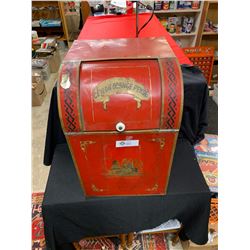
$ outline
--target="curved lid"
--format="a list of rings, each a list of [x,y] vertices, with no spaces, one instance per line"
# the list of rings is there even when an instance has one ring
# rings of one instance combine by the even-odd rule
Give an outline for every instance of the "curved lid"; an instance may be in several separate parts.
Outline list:
[[[175,57],[175,55],[168,44],[164,37],[153,37],[151,38],[131,38],[111,39],[89,40],[75,40],[67,54],[64,59],[64,62],[71,61],[91,61],[113,59],[146,58],[166,58]]]

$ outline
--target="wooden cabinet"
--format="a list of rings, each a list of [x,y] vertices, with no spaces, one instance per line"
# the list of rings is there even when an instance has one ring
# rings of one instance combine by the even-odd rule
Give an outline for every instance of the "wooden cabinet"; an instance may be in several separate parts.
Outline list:
[[[64,11],[64,3],[59,1],[32,1],[32,21],[36,20],[45,19],[60,19],[61,21],[61,26],[59,27],[40,27],[42,26],[36,27],[32,26],[32,30],[33,30],[37,31],[39,36],[57,36],[60,38],[57,40],[62,40],[68,42],[69,40],[68,28],[67,28],[65,16]]]
[[[202,15],[200,28],[198,34],[198,44],[201,46],[212,46],[216,49],[214,50],[218,50],[218,32],[212,31],[206,31],[205,28],[206,22],[210,21],[213,24],[218,24],[218,1],[205,1],[203,10]]]
[[[202,13],[200,28],[198,32],[198,35],[197,42],[199,46],[210,46],[214,48],[215,52],[214,57],[214,61],[212,77],[211,83],[213,84],[218,83],[218,31],[212,31],[214,30],[207,31],[205,28],[209,20],[211,24],[214,24],[218,25],[218,1],[204,1],[204,5]]]
[[[204,1],[200,1],[200,5],[198,9],[190,9],[192,8],[184,9],[175,9],[163,10],[155,11],[155,14],[159,19],[160,20],[171,17],[184,17],[182,16],[189,17],[194,17],[194,26],[191,33],[183,33],[185,32],[177,33],[170,33],[170,34],[175,40],[179,45],[181,47],[190,47],[197,46],[198,44],[198,40],[197,40],[201,21],[201,17],[203,12]]]

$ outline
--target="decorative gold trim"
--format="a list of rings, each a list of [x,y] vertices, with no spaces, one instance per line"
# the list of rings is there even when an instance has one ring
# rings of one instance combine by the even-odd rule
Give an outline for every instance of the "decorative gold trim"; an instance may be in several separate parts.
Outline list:
[[[80,184],[83,191],[86,197],[86,194],[83,182],[80,174],[78,165],[74,155],[73,151],[71,147],[71,145],[69,141],[69,139],[67,135],[65,135],[68,146],[72,157],[73,163],[77,173]]]
[[[88,145],[96,143],[95,141],[80,141],[80,146],[83,151],[86,152],[87,147]]]
[[[61,73],[60,75],[63,65],[64,64],[61,64],[58,71],[57,84],[57,100],[58,110],[60,122],[63,132],[65,133],[65,128],[62,117],[61,103],[60,92],[60,79]]]
[[[167,194],[167,190],[170,176],[172,168],[173,163],[173,159],[176,149],[176,144],[178,136],[178,133],[176,133],[175,136],[173,143],[172,151],[170,157],[168,169],[167,178],[166,185],[164,189],[166,194]]]
[[[132,130],[124,131],[123,134],[135,134],[152,133],[175,133],[179,131],[179,129],[150,129],[148,130]],[[70,135],[74,136],[83,135],[94,135],[105,134],[103,135],[110,134],[120,134],[120,132],[114,131],[86,131],[84,132],[65,132],[65,135]]]
[[[91,100],[91,107],[92,119],[95,124],[95,115],[94,108],[93,93],[93,88],[90,88],[90,90],[91,94],[90,92]],[[92,87],[93,85],[93,71],[91,68],[90,73],[90,83]]]
[[[162,150],[164,148],[165,144],[165,138],[154,138],[152,139],[151,140],[151,141],[160,143],[160,149]]]
[[[108,66],[108,69],[113,69],[128,68],[132,68],[130,67],[137,68],[147,68],[148,66],[147,64],[143,65],[131,66],[129,66],[129,63],[128,65],[114,66]],[[100,69],[107,69],[107,67],[99,66],[99,64],[97,68]]]
[[[150,93],[152,93],[152,84],[151,73],[149,65],[147,65],[148,73],[149,77],[149,81]],[[150,119],[152,120],[153,115],[152,114],[153,100],[153,98],[151,94],[150,103]]]
[[[120,165],[119,161],[115,160],[112,162],[112,165],[107,175],[110,176],[138,176],[142,175],[143,169],[143,162],[140,160],[136,159],[132,159],[132,160],[124,158],[121,162],[121,164]]]
[[[97,188],[93,183],[91,186],[92,191],[97,192],[102,192],[105,190],[103,189]]]
[[[110,100],[110,96],[118,94],[127,94],[132,95],[134,99],[137,103],[137,108],[138,110],[141,106],[141,101],[144,100],[148,100],[150,96],[149,90],[145,89],[144,85],[137,82],[133,78],[119,77],[113,77],[103,81],[94,87],[93,92],[93,98],[95,102],[102,102],[103,104],[103,109],[107,111],[107,104]]]
[[[162,61],[159,57],[158,59],[158,62],[160,71],[161,81],[161,109],[160,116],[159,127],[160,129],[163,125],[164,111],[164,105],[165,89],[165,80],[163,70]]]
[[[158,184],[157,183],[151,188],[147,188],[146,191],[151,191],[149,192],[153,191],[157,191],[158,189]]]
[[[180,128],[181,123],[182,119],[183,110],[184,92],[183,78],[181,69],[180,64],[179,64],[177,59],[175,57],[175,63],[179,70],[181,85],[181,101],[179,121],[178,122],[177,127]],[[165,192],[167,193],[167,191],[169,179],[170,176],[173,163],[173,158],[176,150],[176,146],[179,133],[179,129],[178,128],[178,132],[175,135],[174,141],[173,143],[172,152],[170,158],[169,165],[169,169],[167,177],[167,180],[165,188]]]
[[[177,125],[178,128],[180,128],[182,119],[183,111],[184,95],[184,89],[183,78],[180,64],[179,64],[177,59],[175,59],[177,67],[178,67],[180,76],[181,92],[181,97],[180,112],[179,121]]]
[[[77,105],[78,117],[80,126],[80,130],[83,131],[84,131],[84,122],[83,117],[81,104],[80,97],[80,69],[81,63],[78,63],[77,68],[77,73],[76,71],[77,76],[76,79],[77,95]]]

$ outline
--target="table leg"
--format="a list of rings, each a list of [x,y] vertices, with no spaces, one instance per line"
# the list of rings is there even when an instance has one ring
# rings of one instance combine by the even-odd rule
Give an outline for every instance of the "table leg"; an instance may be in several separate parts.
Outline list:
[[[121,242],[121,246],[124,250],[126,246],[126,234],[120,234],[120,237],[119,235]]]

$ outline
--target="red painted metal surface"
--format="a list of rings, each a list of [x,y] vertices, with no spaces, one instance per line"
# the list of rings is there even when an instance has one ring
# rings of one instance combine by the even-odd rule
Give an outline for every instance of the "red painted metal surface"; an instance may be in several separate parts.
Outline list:
[[[160,38],[148,38],[143,39],[115,39],[96,41],[79,41],[75,42],[64,60],[59,73],[58,90],[58,101],[61,123],[70,148],[73,160],[86,196],[147,195],[162,195],[166,193],[177,136],[181,121],[183,96],[183,86],[180,68],[174,55],[166,41]],[[117,125],[120,122],[125,125],[124,131],[118,132]]]
[[[93,40],[106,39],[129,38],[135,38],[136,32],[136,14],[128,14],[126,15],[117,15],[95,16],[89,16],[86,21],[80,34],[79,35],[78,40]],[[178,60],[180,64],[187,64],[192,65],[192,63],[184,53],[182,49],[178,45],[173,38],[167,31],[160,22],[155,14],[151,20],[139,34],[139,38],[160,37],[164,37],[166,41],[167,41]],[[151,15],[151,13],[139,13],[139,27],[142,27],[143,24],[147,22]]]
[[[116,130],[115,125],[120,121],[126,123],[126,130],[147,129],[154,129],[159,128],[161,104],[161,84],[155,84],[155,82],[159,83],[161,82],[158,60],[120,60],[118,61],[107,61],[86,63],[81,65],[81,69],[80,80],[81,80],[80,93],[81,106],[83,107],[84,125],[86,131]],[[105,109],[103,107],[103,103],[94,101],[94,96],[102,93],[94,93],[94,89],[98,84],[102,84],[102,80],[116,78],[117,82],[114,82],[113,87],[116,83],[117,90],[121,89],[122,85],[119,81],[119,79],[126,79],[130,78],[134,79],[136,83],[141,83],[150,94],[147,100],[141,100],[141,107],[137,109],[137,103],[133,96],[127,93],[115,94],[110,96]],[[125,92],[124,90],[120,92]]]
[[[171,167],[169,163],[174,149],[173,142],[178,133],[152,133],[145,134],[137,134],[133,133],[123,134],[109,134],[81,135],[69,136],[69,142],[72,146],[77,165],[79,166],[79,174],[84,187],[85,193],[90,196],[145,195],[165,194],[168,177]],[[131,147],[116,147],[116,141],[122,141],[125,140],[139,140],[139,146]]]

